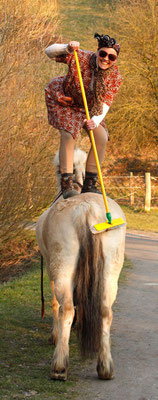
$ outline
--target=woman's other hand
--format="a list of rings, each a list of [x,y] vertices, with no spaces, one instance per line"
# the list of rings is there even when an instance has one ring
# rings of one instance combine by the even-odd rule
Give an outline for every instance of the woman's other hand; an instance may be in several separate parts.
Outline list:
[[[78,50],[79,50],[80,44],[79,42],[75,41],[70,41],[68,44],[68,51],[73,52],[71,51]]]
[[[84,127],[88,130],[93,130],[97,127],[96,126],[95,122],[91,119],[89,120],[85,119],[84,122]]]

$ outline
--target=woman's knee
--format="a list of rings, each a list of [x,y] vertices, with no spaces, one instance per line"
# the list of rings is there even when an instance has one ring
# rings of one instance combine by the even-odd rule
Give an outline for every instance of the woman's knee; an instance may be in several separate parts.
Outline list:
[[[100,124],[99,127],[95,128],[93,132],[94,132],[94,136],[96,144],[96,145],[105,147],[108,141],[108,131],[104,129]]]
[[[61,137],[61,142],[70,143],[73,145],[75,145],[75,141],[72,136],[71,133],[67,132],[69,131],[62,130],[60,131]]]

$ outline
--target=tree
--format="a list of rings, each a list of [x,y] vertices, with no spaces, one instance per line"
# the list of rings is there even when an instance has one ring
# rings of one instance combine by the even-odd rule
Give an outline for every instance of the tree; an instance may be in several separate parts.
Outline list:
[[[120,69],[124,78],[124,82],[117,96],[117,101],[113,104],[112,110],[109,114],[108,122],[110,130],[116,141],[119,147],[123,142],[123,148],[131,151],[144,148],[145,146],[152,147],[157,144],[158,140],[157,132],[158,130],[158,4],[156,0],[121,0],[114,3],[112,7],[108,7],[108,12],[109,22],[111,26],[111,33],[121,43],[121,50],[119,58],[119,63]]]

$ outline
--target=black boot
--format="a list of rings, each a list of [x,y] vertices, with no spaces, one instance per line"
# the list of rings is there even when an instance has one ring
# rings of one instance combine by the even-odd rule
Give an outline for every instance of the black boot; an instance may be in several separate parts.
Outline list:
[[[82,192],[80,193],[91,192],[101,194],[101,192],[97,189],[96,185],[97,179],[97,175],[96,173],[86,172],[85,179],[83,183]]]
[[[61,187],[63,195],[63,198],[66,199],[68,198],[79,194],[77,190],[75,190],[75,186],[74,186],[72,178],[72,174],[64,173],[63,175],[62,173],[61,180]]]

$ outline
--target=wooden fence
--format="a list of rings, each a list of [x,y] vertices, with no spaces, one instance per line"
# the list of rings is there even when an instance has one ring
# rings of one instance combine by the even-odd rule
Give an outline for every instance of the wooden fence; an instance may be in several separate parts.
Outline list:
[[[115,200],[120,204],[131,205],[142,208],[149,212],[151,207],[158,207],[158,177],[154,176],[147,172],[143,175],[134,175],[132,171],[128,175],[124,175],[114,176],[109,175],[107,176],[103,174],[103,178],[106,194]],[[28,204],[30,209],[35,205],[41,202],[41,198],[46,200],[44,204],[50,201],[50,197],[53,200],[57,194],[56,189],[56,178],[55,171],[53,176],[53,174],[46,177],[45,175],[39,177],[40,181],[38,183],[36,180],[28,184],[27,183],[27,188]]]
[[[158,207],[158,177],[153,176],[148,172],[143,175],[139,175],[135,176],[132,171],[129,175],[115,176],[103,176],[106,193],[117,201],[121,204],[128,204],[137,206],[144,207],[145,211],[150,211],[150,207]]]

